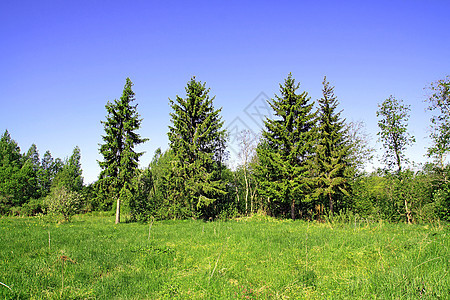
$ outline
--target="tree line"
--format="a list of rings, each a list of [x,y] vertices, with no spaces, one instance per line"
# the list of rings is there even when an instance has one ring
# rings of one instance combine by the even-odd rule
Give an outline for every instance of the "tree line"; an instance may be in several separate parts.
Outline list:
[[[121,214],[131,221],[145,221],[152,218],[167,219],[202,218],[206,219],[227,218],[250,215],[258,212],[276,217],[324,220],[328,218],[370,217],[392,221],[425,222],[436,220],[450,220],[450,187],[448,179],[450,168],[446,161],[450,146],[449,128],[450,124],[450,76],[432,83],[428,88],[430,94],[425,101],[433,115],[430,120],[432,143],[427,152],[430,161],[417,170],[413,170],[405,152],[416,140],[408,131],[410,106],[392,96],[380,103],[377,112],[379,130],[378,137],[385,150],[383,158],[384,167],[370,173],[364,172],[364,167],[375,151],[370,145],[362,123],[349,122],[344,118],[332,85],[324,77],[321,99],[313,100],[290,73],[279,87],[279,91],[268,103],[273,111],[273,117],[266,119],[260,135],[255,137],[250,131],[241,131],[239,138],[240,165],[234,171],[227,166],[227,134],[221,115],[221,109],[214,108],[214,99],[205,83],[193,78],[187,83],[185,95],[169,98],[171,123],[168,129],[169,149],[164,152],[158,149],[148,167],[139,170],[139,159],[143,153],[136,152],[135,146],[147,142],[138,132],[142,122],[137,107],[132,81],[127,77],[121,98],[106,103],[106,119],[102,121],[104,132],[99,150],[103,158],[99,163],[101,172],[97,181],[89,185],[83,185],[80,162],[80,150],[77,146],[70,157],[64,160],[52,158],[48,150],[41,161],[35,144],[24,155],[6,130],[0,141],[0,214],[31,215],[42,213],[59,213],[66,219],[81,211],[116,211],[116,223],[121,221]]]

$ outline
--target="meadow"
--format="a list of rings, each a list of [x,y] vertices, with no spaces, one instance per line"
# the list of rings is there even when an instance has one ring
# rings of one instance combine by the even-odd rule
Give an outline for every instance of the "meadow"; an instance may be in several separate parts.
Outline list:
[[[208,222],[197,220],[160,221],[147,224],[133,223],[114,224],[114,217],[97,215],[79,215],[72,222],[59,224],[40,218],[0,217],[0,283],[0,299],[450,299],[450,228],[448,224],[409,225],[359,220],[343,223],[322,223],[302,221],[279,220],[261,216],[248,219]]]

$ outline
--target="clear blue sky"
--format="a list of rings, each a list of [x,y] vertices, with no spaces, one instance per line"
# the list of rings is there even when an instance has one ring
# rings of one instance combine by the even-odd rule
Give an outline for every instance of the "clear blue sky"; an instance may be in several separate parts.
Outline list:
[[[440,0],[364,1],[71,1],[17,1],[0,2],[0,102],[0,131],[8,130],[24,152],[35,142],[42,156],[49,149],[54,157],[68,157],[77,144],[81,149],[83,174],[86,182],[95,181],[98,175],[98,148],[103,130],[100,121],[105,119],[105,102],[120,97],[127,76],[133,81],[140,115],[143,119],[141,135],[151,140],[137,149],[146,153],[141,160],[141,167],[148,165],[156,148],[168,149],[169,99],[184,95],[184,87],[192,75],[205,82],[216,97],[215,108],[223,107],[222,115],[227,127],[236,117],[256,131],[258,124],[245,114],[245,109],[262,92],[271,97],[278,92],[278,86],[290,72],[314,100],[321,96],[321,85],[324,74],[333,86],[348,121],[364,120],[375,146],[377,129],[376,106],[391,94],[412,106],[410,129],[418,141],[408,154],[416,161],[424,161],[429,116],[425,111],[425,86],[450,74],[450,1]]]

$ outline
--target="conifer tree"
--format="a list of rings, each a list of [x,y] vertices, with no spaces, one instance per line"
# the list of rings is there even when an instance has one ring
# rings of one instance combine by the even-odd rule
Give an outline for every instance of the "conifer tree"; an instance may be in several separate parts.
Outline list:
[[[29,160],[33,167],[33,169],[36,173],[40,167],[40,162],[39,153],[36,145],[34,144],[33,143],[23,158],[24,160],[24,162],[28,160]]]
[[[83,181],[81,165],[81,153],[80,149],[77,145],[73,151],[72,155],[67,159],[62,168],[56,175],[52,184],[52,186],[60,186],[58,187],[64,186],[68,191],[75,192],[81,192],[83,185]]]
[[[139,159],[143,154],[135,151],[134,147],[149,140],[140,136],[136,131],[140,128],[142,120],[137,111],[137,105],[132,104],[135,99],[135,94],[132,89],[133,83],[127,77],[122,96],[119,100],[115,99],[112,103],[108,101],[106,108],[107,112],[106,121],[101,121],[104,126],[105,134],[102,138],[104,142],[100,147],[100,152],[103,156],[103,161],[99,162],[101,169],[99,184],[104,190],[102,192],[117,199],[116,216],[116,223],[120,223],[120,212],[121,196],[130,195],[131,181],[138,167]]]
[[[221,109],[214,109],[213,102],[215,98],[209,96],[210,89],[205,87],[206,83],[199,82],[194,77],[187,83],[185,99],[177,96],[175,100],[169,99],[171,107],[173,111],[170,115],[172,124],[169,128],[168,136],[170,141],[170,146],[174,153],[176,163],[173,174],[177,189],[172,192],[172,196],[176,199],[187,202],[188,209],[193,215],[203,214],[224,193],[224,185],[220,177],[222,166],[222,161],[225,148],[225,131],[222,127],[223,123],[220,115]]]
[[[42,193],[42,196],[46,196],[50,191],[50,188],[53,180],[56,174],[59,170],[55,170],[55,163],[50,151],[46,151],[41,161],[41,167],[38,172],[38,178]]]
[[[316,147],[317,185],[316,194],[325,196],[328,202],[330,214],[333,214],[334,208],[336,201],[334,198],[340,194],[348,194],[348,184],[345,173],[347,165],[347,160],[349,153],[349,144],[345,137],[344,127],[345,120],[340,119],[341,112],[337,112],[336,110],[339,103],[334,94],[334,87],[331,87],[325,76],[323,83],[323,97],[318,100],[319,105],[318,116],[317,144]]]
[[[31,199],[35,199],[39,198],[42,194],[41,189],[39,185],[38,174],[40,167],[40,160],[38,150],[36,145],[32,144],[27,153],[23,155],[22,159],[23,163],[20,173],[22,178],[22,190],[24,193],[25,200],[28,201]]]
[[[46,151],[41,161],[41,167],[38,173],[38,177],[39,181],[42,191],[42,196],[46,196],[50,191],[51,186],[56,176],[62,169],[65,163],[59,158],[54,159],[52,156],[50,151]]]
[[[306,92],[296,93],[300,85],[295,83],[294,79],[290,73],[282,86],[280,83],[280,96],[275,95],[275,99],[267,101],[274,111],[275,119],[266,119],[262,142],[257,149],[258,156],[260,161],[258,168],[258,176],[260,180],[260,193],[270,198],[273,203],[272,206],[281,205],[283,210],[290,206],[290,215],[293,220],[296,216],[296,204],[309,201],[312,170],[311,162],[314,139],[314,126],[315,114],[312,110],[313,106]]]
[[[25,201],[21,184],[21,179],[20,172],[23,164],[22,161],[22,156],[20,152],[20,148],[16,142],[12,138],[7,129],[0,138],[0,213],[4,213],[8,211],[10,207],[24,203]]]

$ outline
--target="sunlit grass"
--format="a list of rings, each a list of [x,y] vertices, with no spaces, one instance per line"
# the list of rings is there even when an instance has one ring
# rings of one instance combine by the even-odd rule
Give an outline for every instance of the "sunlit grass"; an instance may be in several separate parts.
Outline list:
[[[183,221],[166,221],[143,224],[132,223],[115,225],[113,217],[77,216],[72,223],[55,224],[36,218],[0,218],[0,281],[12,289],[0,285],[0,298],[13,299],[68,299],[171,299],[175,298],[210,299],[353,299],[415,299],[419,298],[446,299],[450,298],[450,252],[449,225],[416,225],[373,223],[332,224],[284,221],[267,218],[223,222]]]

